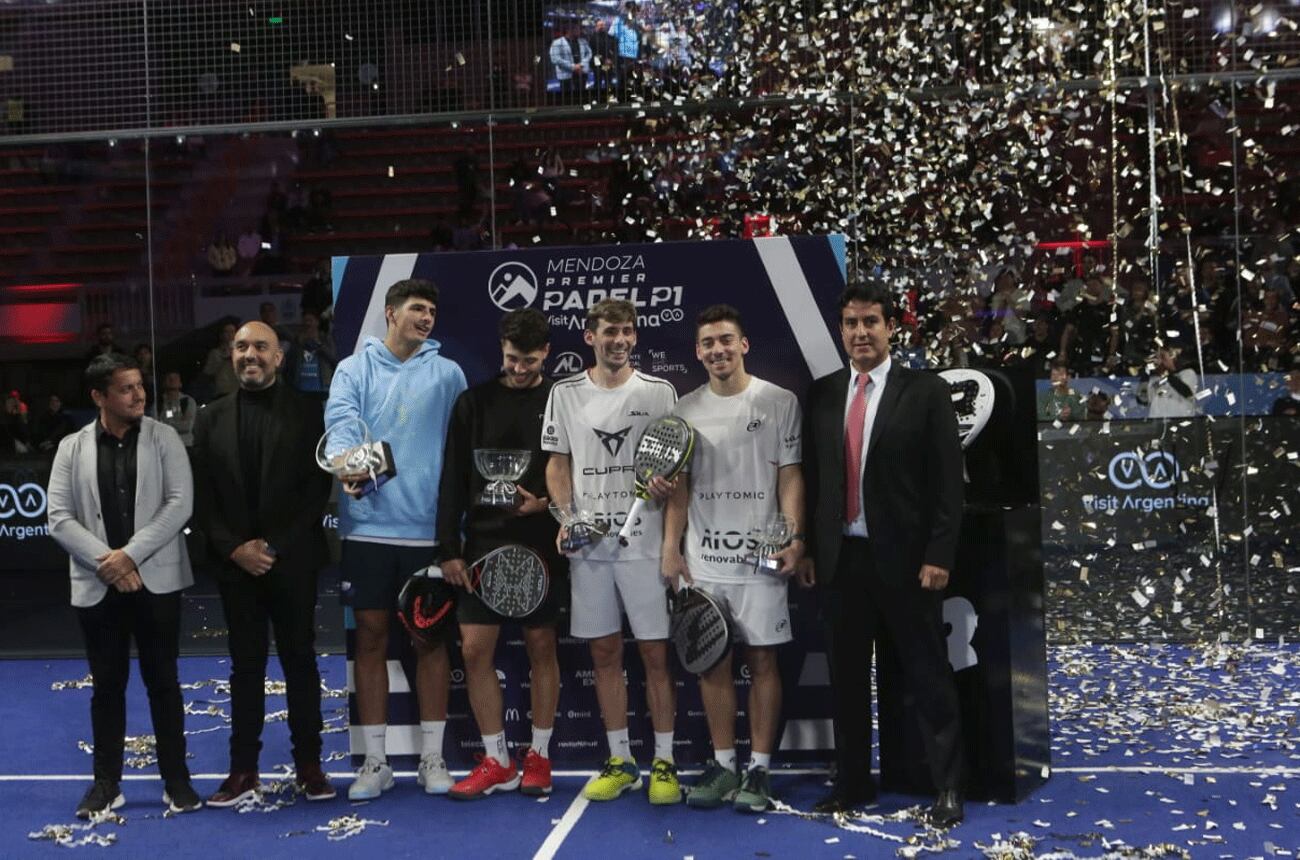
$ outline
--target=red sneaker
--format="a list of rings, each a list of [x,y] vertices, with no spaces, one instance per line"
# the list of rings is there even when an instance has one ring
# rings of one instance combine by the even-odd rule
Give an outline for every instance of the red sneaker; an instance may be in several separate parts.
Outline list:
[[[522,782],[520,790],[522,794],[538,796],[550,794],[552,790],[551,761],[529,748],[524,756],[522,766]]]
[[[455,784],[448,793],[451,798],[462,800],[480,799],[496,791],[508,791],[518,789],[520,782],[520,776],[513,763],[508,768],[500,764],[494,757],[479,754],[479,765],[464,778]]]

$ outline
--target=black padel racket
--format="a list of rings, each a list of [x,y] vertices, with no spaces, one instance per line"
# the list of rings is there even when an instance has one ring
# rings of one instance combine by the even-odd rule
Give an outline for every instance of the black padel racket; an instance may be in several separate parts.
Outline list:
[[[545,560],[535,551],[520,544],[509,544],[493,550],[471,565],[469,571],[470,589],[494,612],[509,618],[522,618],[536,611],[545,600],[549,587],[549,575]]]
[[[697,674],[705,673],[717,666],[730,652],[735,638],[734,623],[726,603],[698,588],[686,587],[679,592],[670,587],[667,592],[670,618],[669,637],[673,643],[680,662],[687,671]]]

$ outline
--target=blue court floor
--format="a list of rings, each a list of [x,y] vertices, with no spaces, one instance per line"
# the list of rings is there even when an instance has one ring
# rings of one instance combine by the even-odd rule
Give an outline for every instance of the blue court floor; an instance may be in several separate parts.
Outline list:
[[[127,768],[120,819],[85,828],[71,813],[89,780],[90,756],[78,745],[89,738],[88,689],[77,686],[87,672],[81,660],[0,662],[0,722],[5,740],[0,767],[0,857],[62,857],[67,847],[131,857],[266,857],[316,855],[385,857],[696,858],[1036,857],[1300,858],[1300,648],[1257,644],[1202,647],[1102,646],[1052,649],[1050,666],[1054,769],[1049,783],[1018,805],[968,805],[966,822],[943,835],[916,825],[911,798],[889,795],[857,820],[833,820],[804,813],[826,789],[823,772],[779,768],[773,782],[781,805],[763,816],[650,806],[642,796],[589,805],[579,797],[586,773],[561,773],[552,797],[497,796],[469,804],[425,796],[410,773],[399,772],[398,787],[374,803],[350,804],[342,796],[349,777],[344,730],[325,734],[325,749],[341,798],[313,805],[275,788],[280,764],[290,761],[286,726],[274,718],[268,726],[262,769],[273,790],[245,811],[207,809],[182,816],[164,817],[155,767]],[[228,727],[221,714],[227,697],[211,684],[226,675],[226,665],[213,657],[182,660],[182,680],[188,688],[191,767],[199,794],[210,793],[224,776]],[[327,727],[343,729],[344,660],[323,658],[324,684],[336,694],[325,702]],[[133,681],[128,734],[149,732],[143,689]],[[283,707],[283,697],[270,696],[268,713]]]

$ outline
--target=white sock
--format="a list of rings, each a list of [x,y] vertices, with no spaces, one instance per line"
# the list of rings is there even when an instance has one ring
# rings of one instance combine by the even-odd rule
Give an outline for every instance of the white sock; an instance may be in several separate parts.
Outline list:
[[[654,732],[654,757],[670,763],[674,762],[673,753],[673,741],[674,733],[671,731],[667,732]]]
[[[543,729],[534,725],[532,729],[532,736],[531,749],[543,758],[549,758],[549,754],[548,749],[553,729]]]
[[[718,764],[727,770],[734,772],[736,768],[737,758],[734,748],[730,749],[715,749],[714,753],[714,757]]]
[[[482,735],[482,739],[484,744],[485,755],[491,756],[503,767],[508,766],[509,760],[506,749],[505,733],[501,732],[493,735]]]
[[[362,725],[363,748],[366,758],[373,758],[382,762],[386,762],[386,742],[387,724]]]
[[[442,755],[443,742],[446,725],[446,721],[428,721],[420,720],[422,740],[422,746],[421,753],[422,757],[432,754]]]
[[[771,754],[767,753],[752,752],[750,761],[749,768],[760,767],[770,770]]]
[[[619,757],[625,761],[631,762],[634,761],[630,749],[629,729],[625,728],[621,730],[611,731],[607,731],[607,737],[611,756]]]

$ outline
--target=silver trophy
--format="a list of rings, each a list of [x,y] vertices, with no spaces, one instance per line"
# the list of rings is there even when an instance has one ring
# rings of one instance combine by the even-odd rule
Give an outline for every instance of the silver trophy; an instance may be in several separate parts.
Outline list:
[[[327,429],[319,441],[316,452],[316,460],[320,468],[342,479],[360,484],[362,496],[372,492],[397,474],[390,446],[385,441],[372,441],[367,423],[357,417],[351,417],[338,422]]]
[[[479,504],[511,509],[517,508],[523,500],[516,483],[526,471],[531,461],[531,451],[518,449],[476,449],[473,453],[474,461],[479,474],[489,482],[480,495]]]
[[[794,521],[788,515],[778,513],[751,518],[748,530],[748,545],[751,551],[743,557],[743,563],[752,567],[756,573],[774,574],[781,569],[781,562],[770,557],[789,545],[794,529]]]
[[[571,501],[567,506],[552,502],[549,506],[550,513],[567,531],[567,536],[559,542],[561,550],[567,553],[579,550],[608,535],[609,528],[607,524],[599,522],[592,513],[579,507],[576,502]]]

